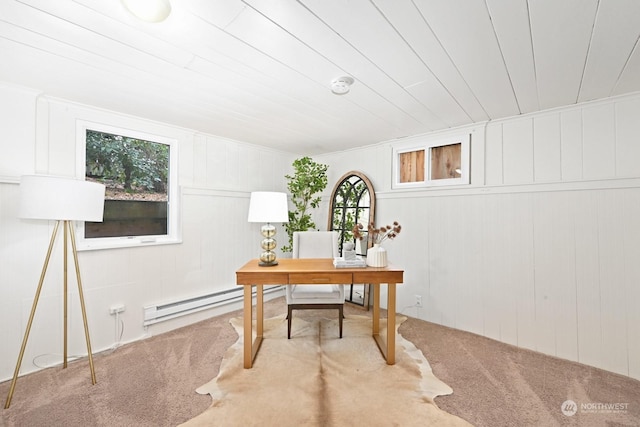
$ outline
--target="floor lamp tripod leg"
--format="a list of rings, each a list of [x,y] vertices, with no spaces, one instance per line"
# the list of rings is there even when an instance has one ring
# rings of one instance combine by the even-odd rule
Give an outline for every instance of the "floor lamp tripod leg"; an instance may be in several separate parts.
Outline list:
[[[74,260],[77,280],[79,296],[83,320],[89,362],[91,374],[92,384],[95,385],[97,381],[96,378],[92,354],[87,318],[83,292],[76,245],[75,234],[73,227],[71,225],[70,229],[70,233],[72,245],[72,249]]]
[[[68,268],[67,270],[68,262],[68,241],[67,237],[68,233],[69,221],[64,220],[63,229],[63,302],[63,369],[67,369],[67,362],[68,354],[67,350],[68,346]]]
[[[5,405],[5,409],[9,408],[11,402],[24,354],[30,331],[33,321],[39,298],[49,262],[60,222],[56,222],[50,241],[50,242],[38,285],[24,336],[15,370]]]

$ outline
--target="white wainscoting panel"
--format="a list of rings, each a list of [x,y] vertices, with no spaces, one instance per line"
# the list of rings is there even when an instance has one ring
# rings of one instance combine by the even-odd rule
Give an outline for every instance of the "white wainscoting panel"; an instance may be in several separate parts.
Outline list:
[[[501,124],[488,124],[486,130],[485,153],[485,185],[500,185],[504,183],[503,154],[503,128]],[[475,158],[471,158],[472,169],[475,165]]]
[[[534,169],[534,180],[536,183],[555,182],[561,181],[561,147],[560,118],[558,114],[551,114],[547,115],[541,115],[534,118],[533,123],[534,151],[533,149]]]
[[[533,125],[531,117],[524,119],[503,123],[503,168],[504,184],[521,184],[534,182],[534,166]]]
[[[35,118],[33,114],[37,100],[37,91],[11,86],[0,83],[0,129],[2,129],[2,136],[0,140],[0,148],[3,153],[0,157],[0,179],[11,179],[17,181],[21,175],[34,173],[35,147]]]
[[[582,110],[583,118],[583,170],[585,179],[599,179],[612,177],[616,176],[615,169],[615,137],[615,128],[614,105],[610,103],[587,107]]]
[[[584,195],[576,206],[576,213],[574,223],[575,232],[576,264],[576,300],[578,328],[578,355],[581,362],[594,366],[602,366],[605,350],[602,346],[601,315],[600,306],[600,268],[599,261],[600,255],[598,225],[598,206],[597,193],[594,191]]]
[[[606,349],[603,368],[618,373],[627,373],[629,366],[628,356],[627,325],[627,312],[625,311],[628,287],[635,285],[626,281],[624,248],[625,234],[638,228],[638,220],[628,216],[632,215],[640,219],[640,212],[630,212],[623,209],[625,205],[624,199],[639,197],[638,191],[627,190],[598,191],[598,224],[600,280],[599,287],[602,337],[602,347]]]
[[[562,352],[567,359],[576,360],[577,350],[575,299],[575,248],[573,244],[572,208],[574,204],[570,192],[537,193],[534,198],[534,218],[533,243],[534,247],[536,318],[538,340],[536,349],[544,353],[557,355]]]
[[[617,176],[637,176],[639,168],[638,161],[640,158],[640,98],[627,99],[615,104],[616,127],[615,125],[616,137],[616,172]]]
[[[582,115],[580,109],[574,109],[560,112],[560,134],[561,176],[563,181],[576,181],[583,179],[583,156],[582,133]]]
[[[458,253],[459,257],[452,256],[451,260],[465,266],[465,268],[455,268],[457,300],[466,306],[468,310],[460,311],[456,314],[456,328],[477,332],[483,329],[483,323],[484,312],[482,302],[483,288],[487,282],[474,280],[474,276],[482,273],[486,265],[487,252],[485,248],[487,227],[479,227],[478,233],[467,233],[464,227],[460,227],[460,221],[465,224],[473,224],[477,218],[481,218],[487,214],[486,204],[482,197],[472,196],[468,198],[455,197],[448,200],[443,198],[439,200],[446,204],[451,204],[451,209],[457,213],[452,216],[459,223],[451,222],[444,232],[449,232],[454,228],[459,229],[453,234],[458,237],[452,240],[453,247],[452,254]]]
[[[638,220],[632,216],[640,212],[640,196],[636,192],[635,197],[624,197],[622,209],[627,215],[626,220],[628,224],[623,231],[624,258],[625,274],[625,287],[624,294],[625,296],[624,307],[620,309],[626,313],[626,340],[628,344],[628,355],[629,371],[628,375],[634,378],[640,378],[640,333],[638,330],[640,323],[640,242],[640,228],[636,222]]]

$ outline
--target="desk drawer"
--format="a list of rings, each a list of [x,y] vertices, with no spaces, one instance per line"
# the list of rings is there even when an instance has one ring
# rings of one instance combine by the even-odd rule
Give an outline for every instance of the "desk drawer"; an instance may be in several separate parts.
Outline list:
[[[236,272],[236,285],[272,284],[278,284],[280,285],[288,283],[288,273],[276,273],[267,271],[270,267],[264,267],[265,271],[264,273],[248,273]]]
[[[352,274],[347,272],[323,272],[319,273],[289,273],[289,284],[352,284]]]

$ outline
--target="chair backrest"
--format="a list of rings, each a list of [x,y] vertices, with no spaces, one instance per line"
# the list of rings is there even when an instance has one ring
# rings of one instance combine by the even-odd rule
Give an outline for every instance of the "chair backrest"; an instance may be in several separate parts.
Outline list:
[[[298,232],[293,232],[292,258],[334,258],[339,256],[338,245],[338,233],[335,231],[302,231]]]

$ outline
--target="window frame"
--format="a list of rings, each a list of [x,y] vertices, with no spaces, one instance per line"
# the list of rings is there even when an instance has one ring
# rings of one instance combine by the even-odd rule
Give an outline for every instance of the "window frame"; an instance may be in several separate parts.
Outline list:
[[[466,133],[443,138],[414,140],[410,142],[399,143],[392,146],[392,189],[400,189],[423,188],[449,186],[470,184],[470,134]],[[432,149],[456,144],[461,144],[461,174],[459,178],[437,179],[431,179],[431,171]],[[400,158],[402,154],[409,152],[425,150],[424,173],[425,181],[405,182],[400,182],[401,172],[401,163]]]
[[[88,130],[107,133],[144,140],[169,146],[169,167],[167,191],[167,235],[159,235],[125,236],[113,237],[85,238],[85,231],[84,222],[77,221],[76,226],[77,250],[92,250],[160,245],[181,243],[180,200],[180,190],[178,184],[178,140],[143,131],[138,131],[107,124],[78,120],[76,126],[76,145],[77,149],[76,162],[76,175],[84,179],[86,175],[86,134]]]

